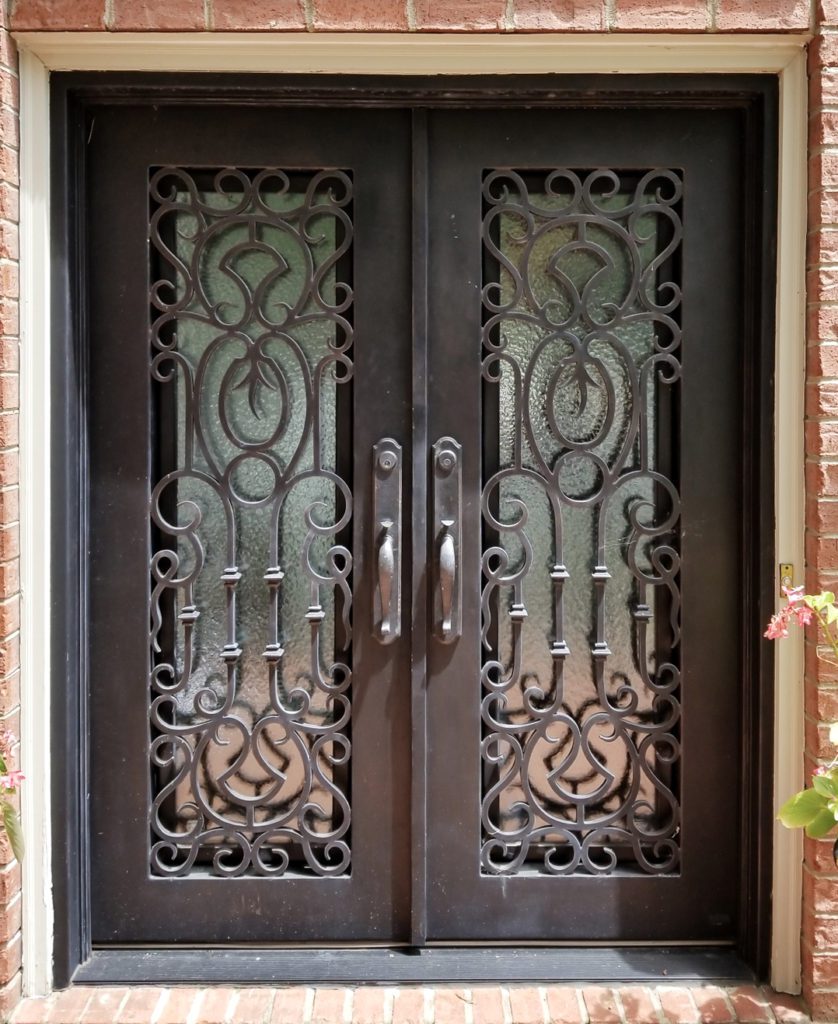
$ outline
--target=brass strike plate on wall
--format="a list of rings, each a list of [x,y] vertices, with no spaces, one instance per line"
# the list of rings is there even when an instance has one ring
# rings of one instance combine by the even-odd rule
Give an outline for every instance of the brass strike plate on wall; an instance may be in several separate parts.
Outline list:
[[[781,597],[783,592],[783,587],[791,588],[793,586],[794,574],[794,565],[791,563],[780,563],[779,568],[779,590]]]

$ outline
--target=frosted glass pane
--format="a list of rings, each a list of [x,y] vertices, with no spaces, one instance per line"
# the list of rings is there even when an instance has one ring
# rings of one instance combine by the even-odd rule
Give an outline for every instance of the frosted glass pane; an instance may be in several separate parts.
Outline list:
[[[152,229],[161,277],[151,286],[155,303],[153,376],[159,381],[160,474],[151,509],[158,540],[152,618],[156,662],[152,716],[158,789],[152,821],[152,868],[159,873],[185,873],[206,863],[217,873],[282,873],[290,866],[323,874],[349,869],[347,790],[351,555],[345,544],[352,499],[340,472],[336,425],[339,405],[349,400],[351,291],[346,281],[351,181],[342,171],[310,175],[230,170],[211,177],[168,168],[152,178]]]
[[[670,171],[635,174],[559,171],[539,174],[494,173],[485,180],[484,378],[487,439],[497,434],[497,451],[486,450],[484,498],[484,869],[495,873],[539,868],[556,873],[622,870],[670,871],[678,869],[678,808],[673,766],[678,759],[678,678],[677,499],[673,429],[680,337],[675,257],[680,239],[680,180]]]

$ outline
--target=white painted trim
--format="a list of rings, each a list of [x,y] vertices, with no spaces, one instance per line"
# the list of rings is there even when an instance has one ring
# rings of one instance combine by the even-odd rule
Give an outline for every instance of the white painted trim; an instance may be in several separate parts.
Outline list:
[[[530,35],[493,34],[319,33],[45,33],[15,33],[18,46],[37,55],[51,70],[113,70],[387,74],[634,73],[781,72],[810,37],[797,35],[546,34]]]
[[[23,51],[20,57],[21,110],[20,284],[21,290],[20,407],[21,637],[21,695],[22,767],[27,778],[21,794],[27,853],[22,868],[24,993],[43,994],[51,988],[53,928],[52,877],[51,867],[50,672],[50,372],[49,213],[50,206],[49,111],[49,71],[32,52]]]
[[[806,328],[805,265],[807,221],[807,89],[806,56],[803,50],[780,72],[780,139],[775,406],[775,465],[776,563],[789,562],[796,567],[797,583],[803,583],[805,514],[804,409]],[[803,842],[800,830],[790,831],[775,821],[773,871],[772,984],[781,991],[800,992],[800,952]],[[803,697],[804,647],[801,629],[776,644],[775,699],[775,808],[803,786]]]
[[[776,561],[791,561],[803,572],[803,403],[805,335],[806,106],[805,35],[459,35],[247,33],[16,33],[21,50],[22,218],[21,284],[23,297],[22,408],[22,583],[24,595],[22,692],[26,757],[25,827],[31,851],[24,870],[26,986],[30,993],[48,990],[52,944],[52,907],[49,898],[49,654],[43,624],[49,621],[49,317],[48,146],[47,70],[423,74],[580,73],[771,73],[780,76],[780,178],[777,315],[776,476]],[[801,838],[778,827],[775,834],[772,982],[780,991],[800,990]],[[798,637],[778,645],[776,682],[775,798],[779,800],[801,785],[803,749],[802,706],[803,648]]]

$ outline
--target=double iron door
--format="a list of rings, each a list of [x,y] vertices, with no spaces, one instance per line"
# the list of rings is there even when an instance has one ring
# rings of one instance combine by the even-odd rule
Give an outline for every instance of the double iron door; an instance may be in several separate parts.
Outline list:
[[[738,924],[740,843],[735,814],[719,814],[718,796],[739,777],[743,486],[743,154],[740,120],[731,110],[483,109],[298,109],[175,105],[101,107],[85,152],[89,294],[91,881],[94,943],[457,944],[467,942],[733,942]]]

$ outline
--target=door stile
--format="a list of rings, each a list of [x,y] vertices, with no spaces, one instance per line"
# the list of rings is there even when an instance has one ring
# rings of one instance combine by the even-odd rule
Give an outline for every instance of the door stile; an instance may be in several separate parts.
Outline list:
[[[428,312],[428,146],[426,109],[413,109],[412,114],[412,277],[413,285],[411,382],[412,386],[411,457],[411,548],[413,555],[411,570],[412,623],[411,638],[411,791],[411,904],[410,941],[415,946],[425,945],[427,934],[427,713],[426,697],[428,629],[427,598],[428,537],[427,531],[429,438],[427,409],[428,401],[427,354]]]

